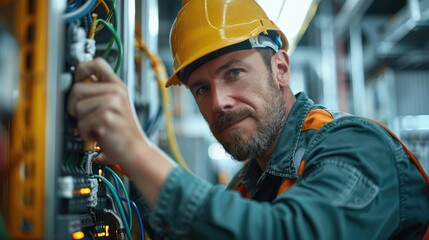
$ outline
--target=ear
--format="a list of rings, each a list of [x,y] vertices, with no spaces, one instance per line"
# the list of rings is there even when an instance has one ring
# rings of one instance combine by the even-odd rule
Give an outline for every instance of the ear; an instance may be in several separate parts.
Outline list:
[[[273,68],[277,78],[278,83],[280,87],[285,87],[289,85],[290,77],[290,72],[289,57],[286,51],[284,50],[279,50],[278,52],[273,55]]]

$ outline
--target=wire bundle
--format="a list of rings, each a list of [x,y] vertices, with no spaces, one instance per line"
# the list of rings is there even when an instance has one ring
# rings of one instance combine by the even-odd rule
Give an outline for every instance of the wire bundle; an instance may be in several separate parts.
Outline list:
[[[132,211],[134,211],[137,217],[138,222],[141,235],[141,239],[145,239],[145,234],[143,222],[142,218],[136,204],[130,199],[125,186],[123,182],[116,172],[112,169],[106,165],[105,169],[108,171],[114,182],[115,186],[113,186],[111,182],[106,178],[100,175],[92,175],[92,177],[101,180],[107,187],[112,195],[115,202],[124,226],[124,229],[128,239],[132,239],[132,234],[131,236],[132,228]],[[123,198],[120,194],[121,191],[119,187],[120,186],[124,195]],[[125,202],[127,211],[125,211],[124,206],[121,202]]]
[[[189,172],[192,172],[188,166],[184,160],[182,155],[179,149],[176,138],[174,132],[173,121],[173,117],[170,96],[168,90],[164,87],[167,80],[167,72],[165,66],[162,61],[160,57],[150,52],[140,39],[136,37],[135,42],[136,47],[141,51],[148,57],[152,64],[151,65],[155,73],[161,97],[162,107],[165,117],[165,122],[167,134],[168,141],[170,148],[175,160],[185,169]]]
[[[118,53],[118,58],[116,63],[114,67],[114,71],[117,72],[122,64],[123,58],[123,46],[117,31],[118,31],[118,20],[117,15],[116,2],[112,0],[74,0],[67,5],[66,12],[63,17],[65,23],[70,23],[80,21],[82,21],[87,33],[89,39],[94,39],[95,35],[105,28],[110,32],[112,36],[102,56],[106,59],[109,55],[113,47],[113,43],[115,42]],[[106,19],[98,19],[98,14],[93,12],[101,5],[106,13]]]

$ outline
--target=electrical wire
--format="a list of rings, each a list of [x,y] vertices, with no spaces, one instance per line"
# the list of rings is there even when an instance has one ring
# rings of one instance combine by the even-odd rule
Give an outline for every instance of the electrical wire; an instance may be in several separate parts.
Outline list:
[[[139,227],[141,235],[141,239],[144,240],[145,238],[145,232],[142,218],[139,211],[137,206],[135,202],[131,200],[131,205],[133,209],[137,216],[139,224]],[[126,199],[125,198],[121,198],[122,201],[126,201]]]
[[[159,106],[156,115],[151,119],[147,119],[146,123],[145,121],[144,129],[145,133],[150,137],[151,136],[155,133],[156,129],[158,128],[162,118],[164,110],[163,109],[162,104],[159,104]],[[148,113],[147,115],[149,115]]]
[[[96,28],[96,21],[98,17],[98,14],[94,13],[92,15],[92,22],[88,36],[89,39],[94,39],[95,31],[94,29]]]
[[[72,12],[65,13],[63,16],[63,18],[66,23],[70,23],[76,21],[84,16],[89,13],[94,6],[96,2],[96,0],[89,0],[82,5],[76,10]]]
[[[91,13],[90,15],[89,13],[85,15],[83,19],[84,25],[86,32],[90,32],[91,31],[91,27],[93,24],[92,25],[92,20]]]
[[[131,231],[132,229],[132,212],[131,208],[130,199],[127,192],[126,188],[123,182],[119,176],[117,175],[115,171],[110,168],[111,167],[106,166],[105,169],[107,169],[114,179],[119,182],[121,186],[124,193],[127,204],[128,210],[128,217],[129,215],[128,221],[130,228]],[[119,196],[119,189],[116,189]]]
[[[111,9],[113,19],[113,23],[112,24],[115,31],[115,32],[117,31],[118,23],[117,15],[117,11],[116,7],[115,2],[112,1],[111,3],[109,0],[109,2]],[[107,57],[110,53],[112,46],[113,46],[114,38],[112,37],[109,42],[107,47],[103,54],[103,58],[107,58]]]
[[[102,19],[97,19],[95,25],[96,26],[99,24],[103,24],[112,34],[116,42],[117,47],[118,51],[118,59],[116,64],[114,68],[114,72],[116,73],[120,67],[122,63],[123,53],[123,49],[121,41],[117,33],[113,27],[109,23]],[[104,59],[105,58],[108,57],[103,55]]]
[[[125,221],[123,221],[125,229],[126,234],[129,239],[132,239],[132,237],[130,229],[127,221],[125,215],[123,207],[118,195],[113,186],[107,179],[102,176],[98,175],[92,175],[92,177],[99,179],[108,187],[114,198],[116,202],[119,209],[119,211],[121,215],[121,218]]]
[[[107,3],[103,0],[98,0],[96,5],[93,10],[97,8],[100,4],[101,3],[106,13],[106,17],[107,16],[105,20],[109,23],[113,15],[113,11],[111,11]],[[94,30],[95,32],[96,33],[103,29],[104,27],[104,25],[101,25]]]
[[[66,12],[70,12],[75,10],[79,8],[82,4],[82,0],[76,0],[71,4],[67,5],[66,10]]]
[[[161,98],[163,106],[165,117],[165,124],[167,135],[168,140],[170,148],[175,159],[181,166],[189,172],[192,172],[184,160],[178,146],[174,131],[173,122],[172,110],[170,96],[168,90],[164,87],[167,80],[167,74],[166,69],[159,56],[152,53],[146,47],[139,38],[135,38],[135,43],[136,47],[144,53],[148,57],[152,64],[152,67],[155,73],[158,85],[161,92]]]
[[[104,0],[97,0],[97,2],[93,9],[92,10],[92,11],[96,9],[101,3],[104,9],[105,9],[106,13],[109,13],[110,10],[108,6]]]

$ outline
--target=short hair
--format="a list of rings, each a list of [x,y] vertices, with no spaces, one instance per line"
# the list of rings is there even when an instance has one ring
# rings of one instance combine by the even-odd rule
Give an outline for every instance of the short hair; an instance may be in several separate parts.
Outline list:
[[[272,56],[276,53],[275,52],[272,48],[254,48],[258,51],[262,58],[267,68],[267,70],[272,71],[271,60]]]

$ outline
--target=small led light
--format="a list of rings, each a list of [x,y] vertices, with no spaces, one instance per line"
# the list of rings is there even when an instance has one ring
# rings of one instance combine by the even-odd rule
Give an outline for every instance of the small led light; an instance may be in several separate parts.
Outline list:
[[[89,188],[81,188],[80,190],[80,194],[90,194],[91,193],[91,189]]]
[[[78,240],[83,239],[85,235],[84,234],[82,231],[77,231],[79,232],[74,232],[72,235],[72,239],[74,240]]]

